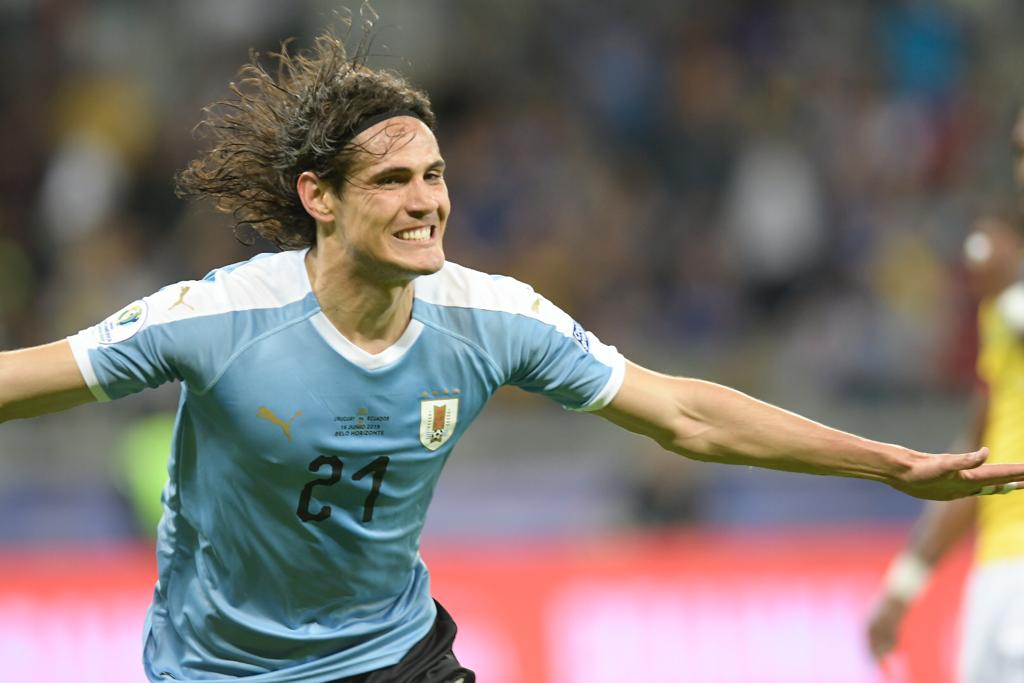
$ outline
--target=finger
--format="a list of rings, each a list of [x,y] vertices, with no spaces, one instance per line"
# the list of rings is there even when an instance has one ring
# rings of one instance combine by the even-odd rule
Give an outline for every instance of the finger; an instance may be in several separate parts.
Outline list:
[[[980,486],[1004,484],[1016,481],[1024,481],[1024,464],[1020,463],[1012,464],[985,465],[971,469],[958,472],[958,476],[963,480],[975,482]]]
[[[968,470],[976,468],[984,464],[989,455],[989,451],[987,447],[983,447],[975,451],[959,455],[953,463],[955,469],[962,470]]]
[[[978,496],[993,495],[1000,495],[1009,493],[1019,488],[1024,488],[1024,482],[1010,482],[1010,483],[999,485],[992,485],[986,486],[972,495]]]

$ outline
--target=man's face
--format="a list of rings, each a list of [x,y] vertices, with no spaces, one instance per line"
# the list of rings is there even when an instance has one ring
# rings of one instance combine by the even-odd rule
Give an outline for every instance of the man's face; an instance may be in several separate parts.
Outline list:
[[[416,276],[439,271],[445,260],[442,243],[450,202],[443,174],[444,166],[435,136],[423,122],[413,117],[395,117],[378,123],[357,136],[353,142],[362,146],[349,175],[340,188],[340,197],[335,199],[335,227],[345,250],[359,271],[382,283],[402,283]]]

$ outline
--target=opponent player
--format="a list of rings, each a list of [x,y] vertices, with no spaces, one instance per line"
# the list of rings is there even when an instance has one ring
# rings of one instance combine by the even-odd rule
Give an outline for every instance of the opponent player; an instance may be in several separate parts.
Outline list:
[[[964,683],[1009,683],[1024,681],[1024,497],[998,496],[930,503],[921,516],[906,550],[895,559],[888,573],[884,589],[869,618],[868,635],[873,655],[881,660],[893,649],[907,608],[926,585],[933,566],[975,525],[978,531],[975,560],[967,590],[959,656],[960,680]],[[975,414],[965,441],[971,444],[987,443],[991,450],[990,462],[1005,462],[1016,456],[1024,443],[1024,314],[1024,282],[1020,282],[1024,239],[1008,218],[990,215],[977,221],[965,243],[965,259],[973,288],[980,297],[978,374],[988,390],[975,396]]]
[[[469,682],[475,677],[451,654],[455,623],[431,598],[427,570],[419,556],[420,531],[438,476],[454,445],[497,388],[507,383],[546,395],[571,409],[595,412],[688,458],[874,479],[917,497],[945,499],[1012,488],[1024,479],[1024,465],[982,465],[988,452],[930,455],[836,431],[710,382],[660,375],[630,363],[525,284],[446,263],[442,246],[450,205],[429,100],[396,75],[368,68],[328,34],[307,55],[281,55],[274,76],[253,64],[245,68],[233,102],[208,114],[215,143],[178,178],[186,195],[214,198],[218,206],[284,248],[167,288],[128,305],[95,327],[60,342],[0,355],[0,419],[27,417],[178,380],[183,384],[157,549],[159,577],[146,626],[143,666],[150,681],[206,681],[241,678],[257,682]]]

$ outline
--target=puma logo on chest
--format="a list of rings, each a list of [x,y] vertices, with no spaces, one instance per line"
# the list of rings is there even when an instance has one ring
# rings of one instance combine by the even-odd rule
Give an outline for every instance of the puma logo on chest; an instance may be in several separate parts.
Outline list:
[[[257,417],[279,426],[290,444],[292,440],[292,435],[291,431],[292,425],[298,417],[302,415],[301,410],[297,410],[290,420],[286,421],[281,419],[271,410],[264,406],[260,406],[257,412]]]

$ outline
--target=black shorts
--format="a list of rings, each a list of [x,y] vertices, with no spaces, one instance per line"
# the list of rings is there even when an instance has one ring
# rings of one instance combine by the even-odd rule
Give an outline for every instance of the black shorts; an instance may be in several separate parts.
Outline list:
[[[461,666],[453,653],[452,648],[457,629],[455,622],[447,611],[436,601],[437,615],[433,626],[426,636],[422,639],[395,665],[354,676],[338,679],[331,683],[475,683],[476,679],[474,672]]]

